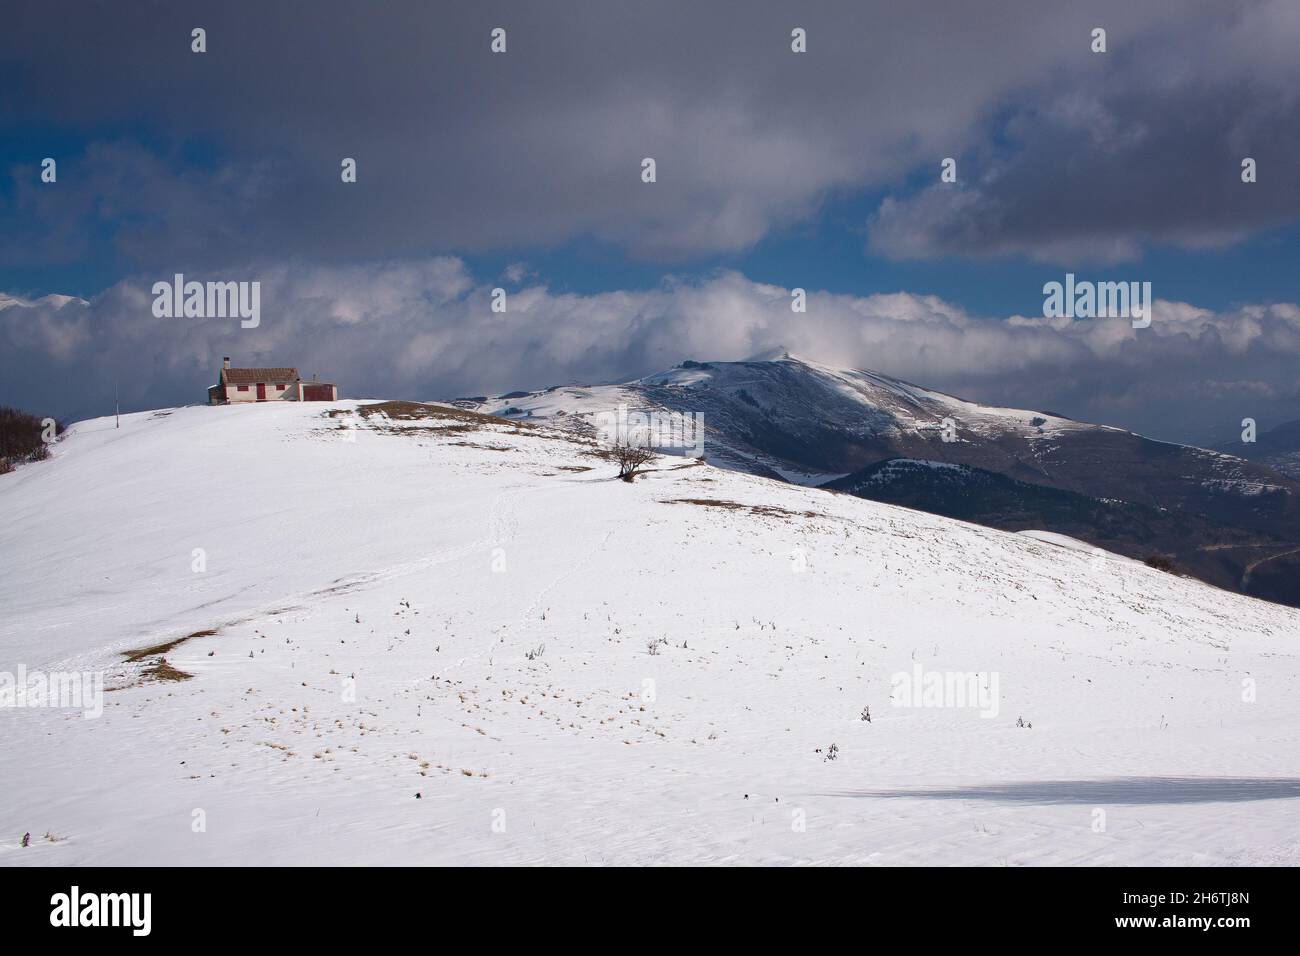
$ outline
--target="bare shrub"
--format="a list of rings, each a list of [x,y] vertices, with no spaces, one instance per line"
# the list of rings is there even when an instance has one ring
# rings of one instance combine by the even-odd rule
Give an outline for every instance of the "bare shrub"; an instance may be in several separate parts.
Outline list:
[[[648,447],[626,440],[621,440],[610,449],[610,455],[619,467],[618,477],[625,481],[631,482],[637,473],[637,469],[651,462],[656,456]]]
[[[11,472],[16,464],[44,460],[50,458],[48,446],[44,439],[45,427],[42,419],[32,414],[10,407],[0,407],[0,474]],[[64,426],[56,420],[53,431],[56,436],[64,431]]]

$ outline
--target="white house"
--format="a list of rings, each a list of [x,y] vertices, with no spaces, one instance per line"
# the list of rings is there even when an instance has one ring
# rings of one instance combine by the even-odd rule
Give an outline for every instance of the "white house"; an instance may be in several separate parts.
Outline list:
[[[296,368],[231,368],[229,357],[224,357],[217,384],[208,388],[208,404],[215,405],[248,402],[277,401],[332,401],[338,399],[337,387],[329,383],[321,383],[314,378],[310,381],[302,381]]]

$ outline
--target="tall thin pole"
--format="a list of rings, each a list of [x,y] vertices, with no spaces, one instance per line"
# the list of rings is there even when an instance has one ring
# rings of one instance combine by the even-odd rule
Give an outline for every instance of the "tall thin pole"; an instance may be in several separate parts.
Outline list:
[[[115,427],[120,429],[120,406],[118,390],[118,381],[115,377]]]

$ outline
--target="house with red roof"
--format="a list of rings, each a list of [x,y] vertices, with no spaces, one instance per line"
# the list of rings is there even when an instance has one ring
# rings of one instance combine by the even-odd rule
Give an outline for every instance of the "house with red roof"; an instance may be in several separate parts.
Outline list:
[[[231,367],[229,357],[225,357],[219,375],[218,383],[208,388],[208,404],[213,405],[270,401],[334,401],[339,397],[335,384],[319,382],[314,375],[311,381],[302,380],[296,368],[286,367],[254,368]]]

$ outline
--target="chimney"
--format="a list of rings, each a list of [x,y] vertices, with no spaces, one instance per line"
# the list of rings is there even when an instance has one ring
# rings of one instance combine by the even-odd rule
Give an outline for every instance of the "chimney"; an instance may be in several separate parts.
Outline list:
[[[230,369],[230,357],[226,356],[228,357],[223,357],[223,369]]]

